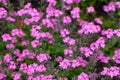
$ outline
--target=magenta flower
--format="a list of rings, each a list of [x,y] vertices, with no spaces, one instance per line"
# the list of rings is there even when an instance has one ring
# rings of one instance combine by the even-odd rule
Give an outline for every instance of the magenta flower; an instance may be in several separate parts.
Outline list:
[[[6,47],[8,49],[13,49],[15,47],[14,44],[10,43],[12,44],[7,44]]]
[[[81,53],[82,53],[87,57],[88,57],[94,53],[87,47],[81,47],[80,49]]]
[[[69,37],[65,37],[63,40],[63,42],[69,45],[75,45],[76,44],[76,40],[73,39]]]
[[[78,80],[89,80],[88,74],[87,74],[83,72],[78,76]]]
[[[103,6],[103,9],[105,12],[114,11],[116,10],[116,6],[114,2],[112,1],[107,5]]]
[[[118,1],[115,3],[117,6],[117,8],[120,8],[120,1]]]
[[[0,74],[0,78],[1,80],[5,78],[7,76],[5,74],[1,73]]]
[[[102,30],[102,35],[105,35],[107,38],[111,39],[112,37],[113,39],[114,33],[113,29],[109,29],[105,30]]]
[[[73,10],[71,12],[72,18],[75,19],[80,17],[80,8],[78,7],[77,7],[73,8]]]
[[[96,18],[93,20],[97,23],[102,25],[103,23],[101,19],[100,18]]]
[[[71,23],[72,20],[71,19],[69,16],[64,16],[63,19],[63,23],[67,24]]]
[[[5,43],[6,42],[12,39],[12,37],[8,34],[4,34],[2,35],[2,39]]]
[[[60,62],[59,66],[63,69],[68,69],[69,66],[70,68],[71,63],[70,65],[70,61],[71,60],[65,59],[61,62]]]
[[[31,43],[32,47],[35,48],[41,45],[39,41],[37,40],[33,40]]]
[[[37,60],[41,63],[41,62],[46,61],[51,58],[50,57],[48,54],[40,53],[42,54],[40,54],[36,56]]]
[[[10,63],[8,62],[12,61],[12,59],[11,55],[7,53],[7,54],[4,55],[4,60],[6,63]]]
[[[62,57],[60,56],[59,55],[56,59],[57,62],[61,62],[62,61]]]
[[[67,29],[61,29],[60,31],[60,35],[63,37],[65,37],[70,34],[70,31]]]
[[[7,12],[4,8],[0,7],[0,19],[8,17],[7,16]]]
[[[14,80],[19,80],[21,78],[21,74],[19,74],[15,72],[14,72],[10,75],[12,76]]]
[[[90,13],[91,13],[95,11],[93,6],[89,6],[91,7],[87,7],[87,12]]]
[[[120,68],[116,66],[111,66],[110,68],[104,67],[103,72],[102,70],[101,75],[106,75],[111,77],[112,79],[114,76],[118,76],[119,74],[119,72]]]
[[[73,53],[74,52],[70,49],[65,49],[64,52],[65,55],[68,56],[72,57]]]
[[[114,51],[114,54],[112,58],[117,64],[120,64],[120,49],[118,49]]]

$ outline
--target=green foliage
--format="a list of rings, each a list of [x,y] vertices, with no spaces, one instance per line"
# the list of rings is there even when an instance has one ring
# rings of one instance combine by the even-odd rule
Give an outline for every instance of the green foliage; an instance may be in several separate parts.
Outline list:
[[[109,19],[107,20],[102,21],[104,22],[102,26],[104,29],[112,28],[113,29],[118,29],[119,28],[118,23],[119,22]]]
[[[107,38],[105,48],[102,49],[102,51],[104,51],[106,55],[108,55],[112,57],[114,54],[114,50],[117,49],[119,44],[118,43],[120,40],[120,38],[119,38],[115,36],[114,37],[112,40],[108,39]]]

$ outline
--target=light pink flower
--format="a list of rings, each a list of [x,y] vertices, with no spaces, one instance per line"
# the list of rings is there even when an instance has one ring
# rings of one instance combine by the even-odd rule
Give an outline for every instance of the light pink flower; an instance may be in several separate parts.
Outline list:
[[[70,65],[70,60],[66,59],[65,59],[61,62],[60,62],[59,66],[64,69],[67,69],[71,64]]]
[[[89,80],[88,74],[87,74],[83,72],[78,76],[78,80]]]
[[[91,7],[87,7],[87,12],[90,13],[91,13],[95,11],[93,6],[89,6]]]

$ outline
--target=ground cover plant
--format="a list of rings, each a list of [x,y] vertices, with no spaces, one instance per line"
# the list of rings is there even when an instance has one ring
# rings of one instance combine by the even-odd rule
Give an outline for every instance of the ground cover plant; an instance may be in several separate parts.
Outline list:
[[[120,80],[120,0],[0,0],[0,80]]]

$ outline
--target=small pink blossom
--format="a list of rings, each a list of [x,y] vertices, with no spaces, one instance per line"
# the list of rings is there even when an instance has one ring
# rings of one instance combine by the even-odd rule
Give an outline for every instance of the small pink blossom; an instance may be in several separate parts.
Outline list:
[[[89,6],[91,7],[87,7],[87,12],[90,13],[91,13],[95,11],[93,6]]]
[[[68,24],[70,24],[72,20],[71,19],[69,16],[64,16],[63,19],[63,23]]]
[[[88,74],[87,74],[83,72],[78,76],[78,80],[89,80]]]
[[[70,65],[70,60],[66,59],[65,59],[61,62],[60,62],[59,66],[64,69],[67,69],[71,64]]]

